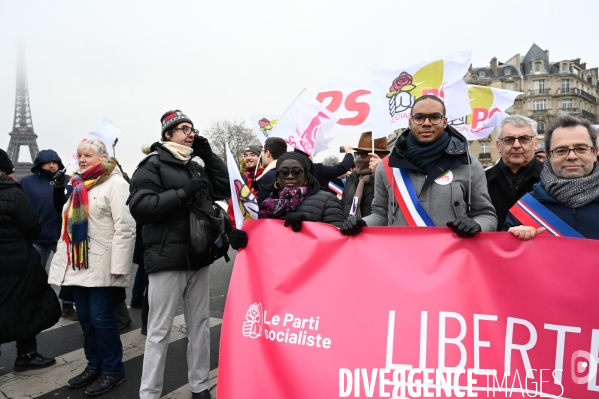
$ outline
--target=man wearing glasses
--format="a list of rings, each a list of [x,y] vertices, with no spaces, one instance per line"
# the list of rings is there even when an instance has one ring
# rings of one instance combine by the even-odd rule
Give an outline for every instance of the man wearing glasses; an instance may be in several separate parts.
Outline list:
[[[139,165],[131,179],[129,205],[131,213],[138,224],[143,225],[144,263],[149,282],[148,291],[149,310],[146,342],[140,392],[140,398],[160,398],[162,394],[164,371],[170,333],[179,301],[183,296],[185,321],[187,325],[188,344],[187,349],[188,378],[194,398],[209,399],[208,376],[210,368],[209,285],[209,270],[207,261],[197,256],[190,243],[190,203],[200,198],[197,194],[201,191],[216,201],[231,196],[227,169],[225,165],[212,151],[207,139],[199,135],[191,120],[179,110],[169,111],[162,116],[162,141],[152,144],[150,153]],[[204,162],[204,167],[194,160],[197,156]]]
[[[359,233],[363,226],[416,226],[421,227],[448,226],[461,237],[472,237],[481,231],[488,232],[496,230],[497,220],[487,189],[483,168],[479,161],[468,153],[468,144],[466,139],[447,123],[444,103],[437,97],[425,94],[414,102],[409,127],[397,140],[391,154],[378,164],[375,174],[375,192],[372,204],[372,214],[362,219],[352,216],[347,219],[341,229],[342,233],[350,235]]]
[[[587,120],[570,115],[560,115],[551,124],[545,136],[545,147],[547,151],[547,160],[543,165],[539,183],[535,184],[532,191],[524,196],[510,211],[503,229],[508,230],[521,240],[528,240],[546,231],[551,234],[571,237],[599,239],[599,168],[597,164],[597,132]]]
[[[537,123],[531,119],[520,115],[513,115],[504,119],[498,128],[496,147],[501,156],[499,162],[491,168],[485,171],[487,179],[487,185],[490,197],[498,218],[497,230],[501,231],[509,210],[523,195],[532,190],[533,185],[539,181],[543,164],[535,158],[535,152],[539,144],[537,134]]]

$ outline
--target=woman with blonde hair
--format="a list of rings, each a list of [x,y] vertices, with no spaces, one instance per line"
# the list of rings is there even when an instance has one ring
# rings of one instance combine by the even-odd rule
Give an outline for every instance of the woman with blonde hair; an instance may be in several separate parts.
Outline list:
[[[84,372],[68,381],[70,388],[81,388],[91,384],[84,392],[91,396],[100,396],[123,382],[125,377],[122,359],[122,346],[114,313],[114,287],[128,287],[135,240],[135,223],[126,204],[129,193],[129,187],[117,165],[116,159],[109,157],[104,142],[97,139],[81,142],[77,149],[78,170],[71,179],[73,193],[63,209],[62,235],[50,268],[50,284],[71,286],[80,323],[85,337],[84,349],[88,363]]]

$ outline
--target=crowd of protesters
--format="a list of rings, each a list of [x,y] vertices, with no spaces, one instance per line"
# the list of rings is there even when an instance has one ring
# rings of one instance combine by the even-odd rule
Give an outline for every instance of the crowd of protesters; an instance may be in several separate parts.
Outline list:
[[[198,255],[191,244],[190,217],[193,207],[206,199],[228,201],[231,197],[227,166],[213,153],[208,140],[198,134],[191,119],[178,109],[161,116],[161,139],[151,145],[129,181],[115,158],[108,155],[106,144],[99,140],[83,141],[77,148],[78,169],[69,177],[56,151],[40,150],[29,175],[17,182],[12,179],[14,166],[4,150],[0,150],[0,285],[0,343],[16,342],[15,372],[50,367],[56,362],[39,354],[35,336],[56,323],[61,316],[79,322],[84,335],[85,370],[67,382],[72,389],[84,388],[87,395],[100,396],[126,380],[119,330],[131,323],[124,301],[124,289],[131,283],[134,263],[138,265],[131,307],[144,307],[141,333],[147,335],[140,391],[140,398],[159,398],[162,394],[164,370],[171,328],[179,301],[182,297],[188,338],[187,358],[189,383],[194,398],[209,398],[210,344],[209,261]],[[529,240],[546,231],[543,227],[527,225],[513,209],[521,201],[536,201],[559,218],[566,227],[582,238],[599,239],[599,169],[597,165],[597,133],[585,119],[560,114],[545,133],[544,143],[539,143],[536,121],[514,114],[499,125],[496,145],[501,159],[487,171],[469,151],[468,141],[448,124],[443,101],[427,94],[414,102],[409,125],[389,149],[386,138],[373,140],[371,131],[363,133],[355,147],[347,146],[345,159],[333,166],[314,163],[309,155],[297,150],[289,151],[283,138],[269,137],[263,145],[249,143],[243,153],[245,168],[242,179],[257,200],[259,219],[279,219],[300,235],[303,222],[321,222],[337,227],[342,235],[360,234],[365,226],[411,226],[414,215],[404,205],[411,200],[425,226],[447,226],[460,237],[473,237],[480,232],[508,231],[521,240]],[[240,249],[256,238],[235,227],[228,236],[231,248]],[[50,284],[60,287],[61,305]],[[233,203],[229,201],[228,213],[234,220]],[[328,190],[330,181],[343,193]],[[400,184],[415,195],[401,194]]]

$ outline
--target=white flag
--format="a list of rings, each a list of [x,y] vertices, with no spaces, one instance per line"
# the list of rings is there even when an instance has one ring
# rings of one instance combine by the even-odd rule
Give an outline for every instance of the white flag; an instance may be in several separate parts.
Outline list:
[[[372,72],[372,83],[371,110],[373,129],[373,138],[379,138],[387,136],[397,129],[408,127],[412,107],[416,99],[427,94],[432,94],[444,100],[444,87],[449,84],[463,79],[466,74],[471,63],[471,51],[463,51],[419,63],[396,70],[380,70]],[[463,116],[468,110],[468,104],[463,102],[453,103],[446,102],[447,117],[451,119]]]
[[[469,109],[468,113],[460,117],[449,121],[450,126],[451,125],[469,140],[483,139],[490,135],[495,127],[499,125],[508,115],[504,112],[512,106],[516,97],[523,93],[510,90],[506,90],[484,86],[468,85]],[[451,87],[445,89],[445,95],[447,99],[451,98],[454,94]]]
[[[270,136],[283,138],[290,145],[310,155],[314,155],[319,152],[328,148],[326,143],[325,136],[332,128],[339,119],[330,112],[312,95],[308,91],[304,89],[288,108],[278,121],[271,132]]]
[[[331,133],[363,133],[372,130],[370,114],[370,105],[371,97],[370,84],[361,84],[344,77],[332,77],[324,80],[318,89],[316,99],[324,105],[332,113],[339,118],[337,122],[332,129]]]
[[[110,150],[118,136],[122,131],[122,130],[114,126],[111,121],[107,117],[103,117],[97,124],[90,133],[87,134],[80,142],[91,140],[102,140],[106,145],[108,152]],[[77,155],[76,148],[72,154],[71,158],[70,163],[76,167],[78,166]]]
[[[251,125],[263,146],[281,115],[265,114],[250,114],[250,119]]]
[[[244,220],[258,219],[258,207],[257,200],[242,178],[240,173],[237,167],[237,163],[232,155],[228,144],[226,144],[226,149],[227,165],[229,177],[231,193],[231,206],[233,206],[235,219],[236,228],[240,229],[243,225]]]

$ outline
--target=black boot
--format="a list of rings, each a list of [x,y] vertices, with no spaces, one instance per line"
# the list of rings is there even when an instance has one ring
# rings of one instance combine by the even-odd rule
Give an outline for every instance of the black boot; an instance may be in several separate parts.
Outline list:
[[[69,380],[67,384],[70,388],[76,389],[84,387],[91,384],[99,378],[101,374],[101,370],[95,369],[86,368],[82,373],[75,377]]]
[[[99,396],[104,394],[108,392],[112,389],[125,381],[125,375],[123,372],[122,374],[115,376],[102,375],[90,386],[85,390],[85,394],[89,396]]]
[[[198,393],[196,393],[192,392],[192,398],[195,399],[211,399],[211,396],[208,389],[205,390]]]
[[[17,372],[30,370],[41,369],[54,365],[56,362],[54,358],[46,358],[36,352],[33,352],[28,354],[18,356],[14,364],[14,371],[18,371]]]

